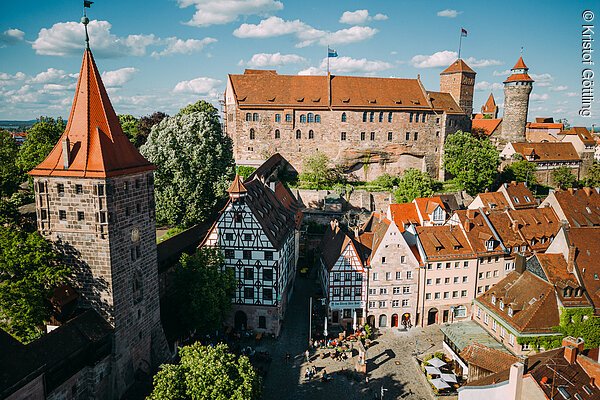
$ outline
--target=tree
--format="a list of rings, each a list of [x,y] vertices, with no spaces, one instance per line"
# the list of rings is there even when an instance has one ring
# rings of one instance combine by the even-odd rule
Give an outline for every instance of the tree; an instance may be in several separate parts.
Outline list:
[[[552,177],[555,185],[561,189],[565,189],[572,188],[576,185],[577,179],[571,171],[571,169],[565,166],[562,166],[552,171]]]
[[[399,176],[393,176],[387,173],[385,173],[379,176],[371,182],[372,185],[381,187],[382,188],[388,190],[392,190],[394,186],[398,184],[399,180]]]
[[[153,126],[157,125],[165,118],[169,116],[167,114],[159,111],[154,113],[150,115],[141,117],[138,122],[138,130],[137,134],[135,138],[134,145],[138,148],[145,144]]]
[[[178,115],[189,114],[195,112],[204,112],[210,115],[218,118],[218,110],[210,103],[203,100],[200,100],[195,103],[190,104],[183,108],[179,111]]]
[[[148,399],[153,400],[181,400],[185,399],[204,400],[259,400],[261,393],[261,380],[246,356],[237,356],[229,352],[227,345],[221,344],[214,346],[203,346],[199,343],[195,343],[189,346],[182,347],[179,352],[181,359],[179,363],[162,365],[159,371],[154,378],[154,389]]]
[[[586,176],[582,182],[584,186],[593,187],[600,187],[600,162],[594,161],[592,165],[589,169]]]
[[[523,160],[516,161],[511,164],[506,166],[502,174],[502,180],[505,182],[510,182],[514,181],[519,182],[526,182],[530,186],[537,185],[537,178],[535,174],[536,170],[536,165],[526,160],[522,159]]]
[[[435,182],[427,172],[423,172],[413,168],[407,169],[398,182],[398,188],[394,194],[396,202],[401,203],[410,202],[419,197],[430,197],[434,192]]]
[[[205,220],[214,210],[217,203],[224,195],[227,188],[234,176],[234,163],[231,139],[223,134],[217,117],[204,112],[195,112],[166,118],[153,128],[147,142],[140,149],[141,153],[158,167],[155,176],[156,218],[159,223],[174,226],[188,227]]]
[[[29,342],[41,336],[43,325],[50,315],[50,311],[47,301],[51,294],[52,289],[64,281],[70,272],[69,268],[62,265],[59,254],[53,249],[52,245],[37,232],[30,233],[24,232],[16,226],[0,226],[0,325],[6,330],[23,342]]]
[[[8,131],[0,131],[0,198],[9,196],[17,190],[19,184],[22,180],[22,176],[16,162],[18,154],[18,147],[15,141]]]
[[[40,117],[27,133],[27,136],[19,151],[18,164],[23,172],[27,172],[31,170],[44,160],[59,140],[65,129],[65,123],[60,117],[55,120],[49,117]]]
[[[342,180],[340,171],[336,168],[330,168],[330,159],[325,153],[318,151],[303,160],[303,171],[299,176],[300,181],[314,185],[315,189],[319,189],[326,185],[330,185],[334,183],[341,183]]]
[[[132,143],[136,143],[137,136],[139,135],[139,131],[138,127],[140,122],[132,115],[128,114],[120,114],[118,116],[121,127],[124,133]]]
[[[487,138],[477,138],[467,132],[457,131],[455,134],[449,135],[446,141],[443,161],[444,169],[455,177],[458,182],[469,195],[474,196],[482,191],[493,183],[497,174],[497,170],[500,163],[499,152]]]
[[[179,308],[181,325],[191,331],[196,330],[200,332],[212,332],[221,328],[224,317],[229,313],[231,306],[231,300],[235,292],[236,284],[233,269],[225,269],[223,256],[219,249],[204,247],[198,250],[194,255],[183,254],[175,271],[175,284],[177,295],[177,303],[187,305]]]
[[[240,165],[236,167],[236,173],[242,177],[243,179],[247,179],[251,174],[255,172],[257,168],[249,166]]]

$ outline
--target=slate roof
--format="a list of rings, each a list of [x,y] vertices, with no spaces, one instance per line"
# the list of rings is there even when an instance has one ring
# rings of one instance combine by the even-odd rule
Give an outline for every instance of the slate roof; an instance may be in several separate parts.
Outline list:
[[[71,111],[65,131],[46,159],[28,174],[35,176],[55,176],[101,178],[152,170],[156,168],[144,158],[124,134],[120,125],[119,120],[111,104],[90,50],[86,48],[84,55]],[[64,169],[63,143],[65,139],[69,139],[69,167]]]

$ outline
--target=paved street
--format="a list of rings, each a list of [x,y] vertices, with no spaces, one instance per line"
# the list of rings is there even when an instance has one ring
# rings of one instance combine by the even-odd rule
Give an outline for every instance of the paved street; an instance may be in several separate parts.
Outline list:
[[[264,393],[264,400],[305,399],[349,400],[368,399],[379,399],[382,385],[386,389],[384,399],[434,399],[423,374],[419,370],[414,357],[416,340],[420,354],[441,349],[442,335],[437,327],[415,328],[407,332],[394,329],[387,330],[374,340],[375,344],[368,350],[369,380],[367,385],[363,375],[354,372],[355,357],[346,361],[334,361],[329,358],[321,359],[319,355],[322,350],[312,354],[310,365],[315,365],[320,374],[310,382],[303,383],[304,373],[308,365],[303,354],[307,347],[308,337],[308,297],[317,291],[313,279],[298,277],[294,295],[287,313],[282,334],[278,340],[265,341],[257,348],[269,351],[273,358],[265,380]],[[324,383],[319,380],[324,367],[333,377],[332,381]],[[285,355],[288,351],[292,356],[292,361],[286,364]]]

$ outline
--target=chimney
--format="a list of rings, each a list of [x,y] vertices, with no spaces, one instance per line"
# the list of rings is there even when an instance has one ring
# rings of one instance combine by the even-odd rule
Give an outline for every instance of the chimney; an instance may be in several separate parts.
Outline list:
[[[525,272],[526,267],[525,262],[525,258],[523,254],[518,252],[515,258],[515,271],[521,274]]]
[[[511,225],[513,232],[518,233],[519,229],[519,225],[517,220],[512,220],[511,223]]]
[[[358,239],[359,237],[359,227],[357,226],[356,225],[353,229],[355,238]]]
[[[568,250],[567,269],[568,273],[573,273],[576,253],[576,246],[572,245],[570,245]]]
[[[62,142],[63,163],[64,169],[68,169],[70,165],[70,142],[68,137],[65,137]]]
[[[464,229],[466,232],[470,232],[471,228],[471,223],[469,218],[466,218],[464,222]]]
[[[576,348],[572,346],[565,346],[564,349],[564,357],[568,363],[572,365],[576,361],[577,355],[577,348]]]
[[[583,352],[584,348],[584,339],[580,337],[579,338],[575,338],[571,336],[569,336],[562,339],[562,347],[567,347],[569,346],[575,348],[579,353]]]
[[[522,400],[523,380],[524,365],[520,362],[511,365],[509,376],[508,390],[505,392],[507,395],[506,400]]]

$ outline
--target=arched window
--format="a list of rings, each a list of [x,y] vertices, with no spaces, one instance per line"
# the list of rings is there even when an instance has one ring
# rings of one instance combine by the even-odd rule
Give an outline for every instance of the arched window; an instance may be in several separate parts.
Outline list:
[[[367,113],[366,110],[363,114],[363,122],[367,122]]]
[[[344,111],[341,116],[341,122],[347,122],[347,115]]]
[[[309,137],[307,138],[311,139],[314,139],[314,132],[313,130],[309,130],[309,135],[308,133]]]
[[[245,121],[246,119],[246,121],[250,121],[252,120],[252,116],[251,113],[246,113]]]
[[[259,121],[259,115],[258,113],[254,113],[253,116],[253,121]]]
[[[380,112],[379,115],[379,122],[383,122],[384,118],[384,112]]]
[[[249,136],[250,140],[254,140],[255,138],[255,133],[254,129],[251,128],[249,134]]]
[[[279,139],[280,137],[280,131],[281,130],[277,129],[275,131],[275,139]]]
[[[275,114],[275,122],[281,122],[281,114]]]
[[[371,112],[369,116],[369,122],[374,122],[374,112]]]
[[[388,122],[390,122],[391,123],[393,119],[393,114],[394,113],[390,112],[388,114]]]
[[[314,114],[312,113],[308,113],[307,118],[308,116],[308,123],[313,123],[314,121]]]
[[[317,123],[321,123],[321,116],[318,114],[316,114],[315,117],[315,122]]]
[[[296,139],[301,139],[301,132],[302,131],[298,130],[296,132]]]
[[[134,303],[136,303],[142,300],[143,296],[143,276],[140,270],[137,268],[134,272],[132,284],[133,293],[133,297]]]
[[[307,119],[306,120],[306,115],[302,114],[301,116],[300,114],[300,123],[306,123]]]

